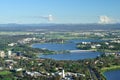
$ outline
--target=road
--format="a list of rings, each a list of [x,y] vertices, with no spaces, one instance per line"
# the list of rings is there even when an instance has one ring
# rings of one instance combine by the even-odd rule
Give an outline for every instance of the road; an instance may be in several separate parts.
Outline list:
[[[89,65],[88,67],[90,74],[91,80],[102,80],[98,72],[90,67]]]

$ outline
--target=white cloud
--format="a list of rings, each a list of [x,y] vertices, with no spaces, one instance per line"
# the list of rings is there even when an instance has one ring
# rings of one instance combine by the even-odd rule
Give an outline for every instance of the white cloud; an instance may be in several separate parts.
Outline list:
[[[53,21],[53,17],[50,13],[48,16],[48,19],[49,21]]]
[[[45,19],[49,21],[53,21],[53,17],[50,13],[48,16],[40,16],[39,18]]]
[[[102,24],[107,24],[114,23],[114,20],[111,18],[107,16],[99,16],[99,23]]]

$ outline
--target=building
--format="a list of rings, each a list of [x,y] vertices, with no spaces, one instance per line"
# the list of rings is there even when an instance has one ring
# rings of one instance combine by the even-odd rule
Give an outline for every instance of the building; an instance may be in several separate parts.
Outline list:
[[[13,46],[17,44],[18,43],[12,43],[8,44],[8,46]]]
[[[62,78],[65,78],[65,73],[63,68],[62,73]]]
[[[8,58],[11,58],[12,52],[13,51],[8,51],[8,55],[7,53]]]
[[[0,51],[0,57],[4,58],[5,56],[5,52],[4,51]]]

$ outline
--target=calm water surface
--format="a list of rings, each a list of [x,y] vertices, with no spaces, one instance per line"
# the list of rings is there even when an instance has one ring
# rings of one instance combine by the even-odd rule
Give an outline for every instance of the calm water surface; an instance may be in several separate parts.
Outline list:
[[[55,51],[64,50],[77,50],[76,45],[75,43],[67,43],[63,44],[53,43],[46,43],[42,44],[33,44],[32,47],[34,48],[38,48],[51,50]]]
[[[111,70],[113,71],[108,71],[104,73],[104,74],[107,79],[108,80],[120,80],[120,70]]]
[[[62,50],[79,50],[76,48],[76,44],[82,42],[100,42],[104,40],[100,40],[88,39],[82,40],[76,39],[72,39],[74,40],[69,40],[64,44],[53,43],[49,43],[39,44],[40,43],[36,44],[33,44],[32,47],[35,48],[47,49],[55,51]]]
[[[85,51],[81,51],[79,52],[75,52],[62,54],[58,54],[46,55],[40,55],[41,58],[49,58],[57,60],[76,60],[83,59],[94,58],[101,55],[103,53],[97,52]],[[38,48],[51,50],[55,51],[64,50],[78,50],[76,47],[76,43],[83,42],[83,41],[86,42],[96,42],[101,40],[70,40],[64,44],[52,43],[37,44],[33,44],[32,47],[34,48]]]
[[[58,60],[76,60],[83,59],[94,58],[100,55],[102,53],[97,52],[93,52],[87,51],[88,52],[82,51],[80,52],[78,52],[74,53],[76,52],[72,53],[60,54],[44,55],[40,55],[41,58],[46,58]]]

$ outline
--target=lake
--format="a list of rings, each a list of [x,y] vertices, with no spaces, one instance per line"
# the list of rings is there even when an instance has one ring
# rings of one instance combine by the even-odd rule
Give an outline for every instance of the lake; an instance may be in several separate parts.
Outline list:
[[[120,80],[120,70],[110,70],[112,71],[108,71],[104,73],[104,74],[107,79],[108,80]]]
[[[66,50],[76,50],[77,48],[76,49],[76,44],[74,43],[67,43],[63,44],[55,43],[46,43],[42,44],[33,44],[32,47],[34,48],[38,48],[51,50],[55,51]]]
[[[48,58],[58,60],[77,60],[81,59],[96,58],[98,56],[99,56],[103,53],[98,52],[86,51],[77,51],[79,52],[74,52],[61,54],[57,54],[45,55],[40,55],[41,58]],[[36,44],[33,44],[32,47],[34,48],[38,48],[51,50],[55,51],[66,50],[79,50],[76,48],[76,44],[80,42],[96,42],[101,40],[70,40],[68,41],[67,42],[63,44],[55,43],[48,43],[38,44],[40,43]]]
[[[63,44],[55,43],[47,43],[39,44],[41,43],[35,44],[33,44],[32,47],[34,48],[38,48],[51,50],[55,51],[64,50],[79,50],[76,48],[76,44],[82,42],[101,42],[105,40],[101,40],[95,39],[97,40],[91,39],[80,40],[78,39],[74,39],[70,40],[66,41],[67,42]]]
[[[45,55],[40,55],[41,58],[46,58],[58,60],[77,60],[82,59],[95,58],[101,54],[102,53],[97,52],[83,51],[80,52],[72,53],[59,54]]]

